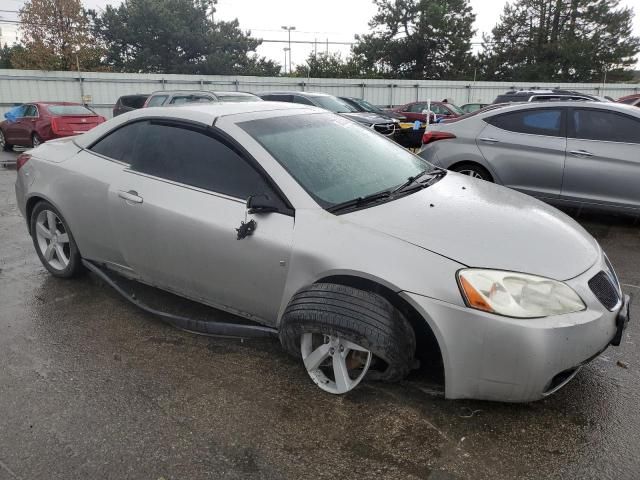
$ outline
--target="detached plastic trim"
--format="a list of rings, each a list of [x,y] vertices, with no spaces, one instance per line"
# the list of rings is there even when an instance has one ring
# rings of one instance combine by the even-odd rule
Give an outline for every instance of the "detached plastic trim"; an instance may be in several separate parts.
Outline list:
[[[247,338],[278,337],[278,330],[266,326],[202,320],[185,317],[157,310],[149,306],[130,295],[125,291],[99,267],[90,261],[83,259],[82,262],[84,266],[104,281],[126,299],[141,309],[147,312],[157,316],[165,323],[181,330],[202,335],[212,336],[233,337]]]

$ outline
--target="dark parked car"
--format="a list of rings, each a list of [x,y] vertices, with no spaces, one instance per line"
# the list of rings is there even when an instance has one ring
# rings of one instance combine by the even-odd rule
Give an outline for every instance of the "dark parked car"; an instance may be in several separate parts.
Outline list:
[[[390,112],[404,116],[411,122],[418,120],[422,122],[426,122],[428,116],[423,112],[427,110],[429,105],[427,101],[419,101],[410,103],[391,109]],[[457,117],[465,114],[455,105],[450,103],[438,102],[432,102],[430,104],[430,109],[432,113],[430,117],[429,123],[436,123],[442,119],[448,119]]]
[[[497,96],[492,103],[527,102],[552,101],[565,101],[569,100],[582,101],[609,101],[603,97],[586,94],[574,91],[554,89],[550,90],[539,90],[512,90],[508,91],[504,94]]]
[[[407,118],[403,115],[394,112],[382,110],[382,109],[363,99],[358,98],[354,97],[338,97],[343,101],[347,103],[358,111],[363,112],[368,112],[375,113],[384,117],[387,117],[392,119],[396,119],[401,122],[406,122]]]
[[[158,91],[151,94],[145,103],[144,107],[170,106],[191,103],[229,102],[262,101],[259,97],[250,93],[243,92],[227,91],[216,92],[208,91],[186,90],[176,90],[172,91]]]
[[[13,146],[36,147],[47,140],[80,134],[85,132],[107,120],[81,104],[66,102],[35,102],[21,105],[18,110],[14,120],[6,120],[0,123],[0,149],[5,150],[11,150]]]
[[[377,113],[363,111],[359,111],[348,103],[335,96],[323,93],[304,92],[294,91],[286,91],[284,92],[267,92],[258,94],[263,100],[295,103],[315,106],[340,114],[357,122],[372,128],[382,134],[388,136],[393,136],[400,127],[397,119],[391,118],[386,114],[382,115]]]
[[[121,114],[134,110],[138,109],[143,107],[146,101],[150,94],[134,94],[132,95],[125,95],[120,97],[117,101],[113,108],[113,118]]]

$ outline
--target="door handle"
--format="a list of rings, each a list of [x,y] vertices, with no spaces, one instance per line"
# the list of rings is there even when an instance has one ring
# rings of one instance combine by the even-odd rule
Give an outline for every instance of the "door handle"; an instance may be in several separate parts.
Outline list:
[[[592,157],[595,155],[585,150],[575,150],[568,152],[572,155],[580,157]]]
[[[118,192],[118,196],[123,199],[129,202],[140,204],[143,203],[143,198],[135,191],[134,190],[126,191],[119,190]]]
[[[480,141],[488,143],[499,143],[499,140],[494,138],[488,137],[479,138]]]

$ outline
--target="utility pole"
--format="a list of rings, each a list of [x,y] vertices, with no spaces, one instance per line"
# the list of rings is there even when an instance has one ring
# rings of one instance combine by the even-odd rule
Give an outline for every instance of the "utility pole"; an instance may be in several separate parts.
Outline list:
[[[284,54],[284,70],[285,76],[287,73],[287,52],[288,52],[290,52],[290,49],[291,48],[285,47],[283,48]],[[289,57],[290,55],[290,53],[289,53]],[[291,73],[291,71],[288,72]]]
[[[288,31],[288,39],[289,59],[289,72],[290,74],[292,70],[291,65],[291,31],[296,29],[296,27],[294,26],[281,26],[282,29]]]

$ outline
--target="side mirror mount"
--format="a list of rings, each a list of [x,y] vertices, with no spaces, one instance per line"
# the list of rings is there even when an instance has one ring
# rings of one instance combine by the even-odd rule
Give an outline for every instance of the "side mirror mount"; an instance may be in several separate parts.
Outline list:
[[[257,195],[252,195],[248,197],[246,204],[247,211],[251,214],[270,213],[279,211],[279,204],[272,198],[266,194],[259,194]]]

